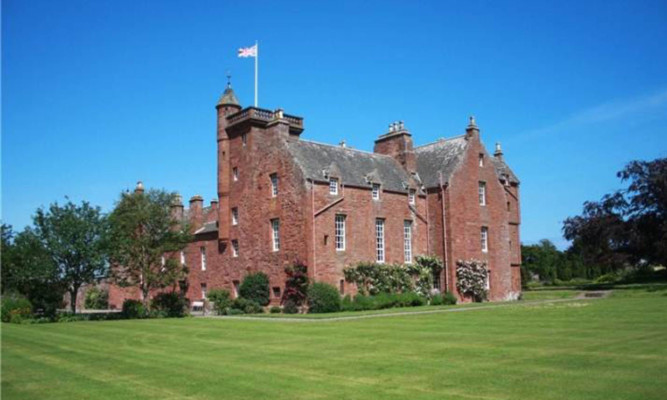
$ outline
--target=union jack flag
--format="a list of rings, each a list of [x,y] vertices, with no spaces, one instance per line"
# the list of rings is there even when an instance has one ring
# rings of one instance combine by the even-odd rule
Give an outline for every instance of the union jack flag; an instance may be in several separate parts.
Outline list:
[[[253,45],[253,46],[245,48],[240,48],[238,51],[238,57],[244,58],[251,57],[256,57],[257,55],[257,45]]]

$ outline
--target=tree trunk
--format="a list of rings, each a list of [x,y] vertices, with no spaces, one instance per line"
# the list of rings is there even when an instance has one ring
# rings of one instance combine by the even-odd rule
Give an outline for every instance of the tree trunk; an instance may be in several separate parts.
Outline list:
[[[73,286],[70,292],[70,308],[72,313],[75,314],[76,312],[76,301],[79,288],[79,286]]]
[[[142,302],[146,311],[148,311],[149,303],[149,289],[145,287],[144,287],[140,290],[142,290]]]

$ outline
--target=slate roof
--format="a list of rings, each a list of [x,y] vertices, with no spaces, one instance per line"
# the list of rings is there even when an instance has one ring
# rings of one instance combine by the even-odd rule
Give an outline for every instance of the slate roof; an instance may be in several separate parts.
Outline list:
[[[230,105],[228,104],[236,105],[240,105],[240,104],[234,92],[231,87],[231,86],[228,85],[227,87],[220,98],[217,104],[218,105]]]
[[[196,235],[214,232],[218,232],[218,225],[217,221],[209,221],[211,222],[206,222],[201,228],[197,229],[194,233]]]
[[[516,184],[520,183],[519,179],[513,172],[509,166],[502,160],[495,157],[492,157],[493,162],[496,170],[496,173],[499,179],[504,180],[506,176],[511,183],[516,183]]]
[[[415,152],[417,171],[422,181],[423,185],[427,188],[436,187],[440,185],[440,176],[442,176],[442,183],[447,182],[456,168],[465,153],[465,149],[468,143],[464,136],[460,136],[448,139],[442,139],[436,142],[414,148]]]
[[[306,178],[315,181],[327,182],[328,178],[324,175],[323,170],[328,170],[331,177],[339,177],[343,184],[371,188],[372,183],[380,183],[385,190],[407,193],[406,184],[410,182],[410,177],[397,161],[389,156],[371,153],[339,146],[330,145],[304,140],[288,142],[288,148]]]

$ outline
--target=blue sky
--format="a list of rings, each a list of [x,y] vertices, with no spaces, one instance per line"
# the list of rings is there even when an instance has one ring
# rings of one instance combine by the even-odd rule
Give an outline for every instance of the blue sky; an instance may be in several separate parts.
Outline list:
[[[579,213],[584,200],[594,200],[620,186],[615,174],[628,160],[667,157],[667,1],[563,1],[559,2],[423,1],[272,1],[63,1],[3,0],[2,9],[2,219],[19,229],[28,224],[35,209],[68,196],[75,201],[86,200],[110,211],[120,192],[143,180],[147,186],[179,191],[186,198],[199,193],[208,201],[216,195],[215,104],[225,85],[225,70],[231,70],[233,86],[244,107],[253,101],[253,61],[236,57],[236,48],[260,41],[260,106],[305,117],[304,138],[332,143],[345,139],[350,146],[367,150],[392,120],[404,120],[417,145],[463,133],[469,115],[474,114],[489,150],[497,140],[503,144],[505,157],[522,181],[522,241],[529,244],[548,237],[562,247],[561,226],[565,217]]]

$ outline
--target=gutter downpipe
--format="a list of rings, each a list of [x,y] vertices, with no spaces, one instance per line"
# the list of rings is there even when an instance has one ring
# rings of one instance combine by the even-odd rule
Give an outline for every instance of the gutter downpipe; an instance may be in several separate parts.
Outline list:
[[[310,180],[311,184],[311,208],[312,212],[311,229],[311,242],[312,248],[313,270],[313,279],[316,279],[316,259],[315,236],[315,201],[314,192],[315,184],[313,180]]]
[[[449,267],[448,262],[447,239],[446,212],[445,209],[445,186],[442,180],[442,174],[443,173],[439,172],[439,182],[441,190],[442,196],[441,200],[442,212],[443,238],[443,261],[445,273],[444,274],[444,283],[445,291],[449,291]]]

